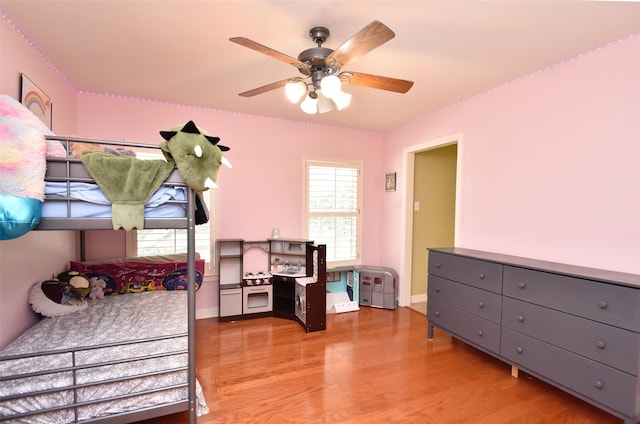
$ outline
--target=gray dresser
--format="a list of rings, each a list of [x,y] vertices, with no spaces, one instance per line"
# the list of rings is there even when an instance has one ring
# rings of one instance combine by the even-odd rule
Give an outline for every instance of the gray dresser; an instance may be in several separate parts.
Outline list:
[[[640,419],[640,276],[459,248],[429,249],[428,282],[428,338],[433,338],[433,328],[437,327],[487,353],[495,356],[512,365],[514,376],[519,369],[558,387],[623,419],[626,424],[636,424]]]

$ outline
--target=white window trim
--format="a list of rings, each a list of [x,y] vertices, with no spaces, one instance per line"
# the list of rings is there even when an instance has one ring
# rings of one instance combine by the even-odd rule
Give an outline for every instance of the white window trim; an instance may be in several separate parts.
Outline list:
[[[303,217],[302,224],[302,233],[305,238],[309,239],[309,220],[310,214],[308,208],[308,165],[343,167],[354,167],[359,170],[358,185],[357,211],[356,244],[356,259],[349,261],[327,261],[327,265],[333,267],[361,265],[362,251],[363,205],[363,190],[364,170],[363,161],[359,160],[341,160],[321,158],[302,157],[302,204],[301,208]],[[331,216],[340,216],[340,213],[331,213]],[[344,214],[344,216],[351,216],[351,214]]]

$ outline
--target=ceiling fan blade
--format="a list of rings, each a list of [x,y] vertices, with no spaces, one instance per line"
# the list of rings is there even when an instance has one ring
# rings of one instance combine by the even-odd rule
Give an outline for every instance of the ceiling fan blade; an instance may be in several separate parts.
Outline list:
[[[251,97],[285,86],[290,80],[286,79],[287,80],[283,80],[265,85],[245,92],[239,93],[240,96],[245,97]]]
[[[331,66],[334,61],[344,66],[354,61],[370,51],[395,37],[395,33],[385,25],[378,21],[374,21],[365,27],[335,50],[326,58],[327,65]]]
[[[279,52],[261,44],[251,40],[244,37],[234,37],[229,39],[230,41],[259,52],[271,57],[289,64],[294,66],[300,69],[308,69],[308,65],[298,60],[283,53]]]
[[[400,93],[405,93],[413,86],[414,82],[405,80],[355,72],[343,72],[339,74],[340,81],[346,83],[371,88],[380,89]]]

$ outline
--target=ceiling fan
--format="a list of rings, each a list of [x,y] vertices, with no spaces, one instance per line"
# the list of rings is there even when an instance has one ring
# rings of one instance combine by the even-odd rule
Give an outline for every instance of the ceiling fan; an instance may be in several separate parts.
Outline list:
[[[307,113],[327,112],[336,108],[340,111],[350,103],[351,95],[342,91],[342,83],[402,93],[406,93],[413,85],[411,81],[350,71],[341,71],[343,67],[353,62],[365,54],[395,37],[395,33],[385,25],[378,21],[373,21],[335,50],[321,46],[330,35],[328,28],[319,26],[311,28],[309,35],[317,46],[301,52],[296,59],[244,37],[234,37],[229,40],[296,67],[303,76],[290,78],[262,86],[239,94],[244,97],[252,97],[284,86],[287,96],[292,103],[296,103],[305,96],[300,108]]]

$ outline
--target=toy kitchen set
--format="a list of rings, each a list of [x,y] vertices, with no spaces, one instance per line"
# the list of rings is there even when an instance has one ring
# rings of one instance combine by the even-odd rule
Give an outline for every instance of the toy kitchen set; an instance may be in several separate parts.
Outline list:
[[[326,323],[326,251],[324,245],[315,245],[309,240],[273,239],[262,241],[247,241],[240,239],[218,239],[218,267],[220,279],[219,306],[219,321],[230,321],[271,316],[299,321],[307,332],[324,330]],[[265,269],[256,271],[244,271],[244,261],[246,253],[252,249],[260,249],[266,254]]]
[[[217,239],[217,268],[219,272],[219,321],[223,322],[271,316],[299,321],[306,332],[325,330],[327,313],[356,311],[361,305],[391,309],[397,308],[398,285],[396,272],[388,268],[360,266],[326,269],[326,245],[315,245],[310,240],[272,238],[265,241],[246,241],[242,239]],[[265,269],[244,271],[244,257],[250,249],[260,249],[266,256]]]

